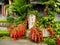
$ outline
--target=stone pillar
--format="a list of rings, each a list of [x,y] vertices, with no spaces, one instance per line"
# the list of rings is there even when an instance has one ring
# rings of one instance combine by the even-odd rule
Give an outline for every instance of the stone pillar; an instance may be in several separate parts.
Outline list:
[[[36,16],[34,14],[30,14],[32,15],[29,15],[28,20],[28,26],[30,30],[34,25],[35,27]]]

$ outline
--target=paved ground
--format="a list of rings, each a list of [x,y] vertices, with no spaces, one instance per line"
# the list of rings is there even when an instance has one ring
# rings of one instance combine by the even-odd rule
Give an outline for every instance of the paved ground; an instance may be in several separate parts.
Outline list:
[[[0,20],[6,20],[6,15],[2,16],[0,13]]]
[[[14,41],[11,39],[2,39],[4,40],[0,39],[0,45],[48,45],[44,43],[42,43],[38,44],[30,41],[28,40],[24,40],[22,39]]]

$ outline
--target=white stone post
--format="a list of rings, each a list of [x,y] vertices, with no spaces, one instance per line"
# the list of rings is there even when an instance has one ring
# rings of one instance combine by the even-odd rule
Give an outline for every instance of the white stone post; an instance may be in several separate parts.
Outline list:
[[[29,15],[28,20],[28,26],[30,30],[34,25],[35,27],[36,16],[34,14],[30,14],[32,15]]]

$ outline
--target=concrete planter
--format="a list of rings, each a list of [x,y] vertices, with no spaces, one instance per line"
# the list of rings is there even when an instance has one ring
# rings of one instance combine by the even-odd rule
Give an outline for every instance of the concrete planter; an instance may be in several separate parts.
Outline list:
[[[42,31],[43,33],[43,37],[46,37],[50,36],[48,30],[47,29],[43,29]]]

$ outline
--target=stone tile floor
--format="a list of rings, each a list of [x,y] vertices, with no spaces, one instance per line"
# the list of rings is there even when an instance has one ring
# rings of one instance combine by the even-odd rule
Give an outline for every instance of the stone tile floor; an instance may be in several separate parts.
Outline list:
[[[32,42],[29,40],[28,40],[21,39],[14,41],[11,39],[2,39],[4,40],[0,39],[0,45],[48,45],[44,43],[39,43],[39,44]]]

